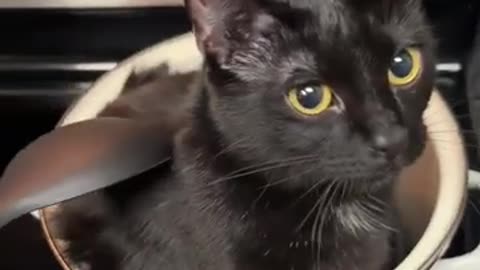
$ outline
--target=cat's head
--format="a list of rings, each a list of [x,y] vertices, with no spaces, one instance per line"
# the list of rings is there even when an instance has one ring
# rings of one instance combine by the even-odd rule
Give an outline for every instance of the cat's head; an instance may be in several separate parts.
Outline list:
[[[211,111],[214,122],[223,135],[227,144],[245,159],[279,168],[269,171],[273,181],[282,181],[284,187],[310,187],[318,182],[337,180],[358,183],[358,190],[369,187],[383,179],[391,179],[404,166],[414,161],[423,149],[426,138],[422,117],[433,87],[434,64],[430,32],[425,23],[419,0],[222,0],[187,0],[186,5],[191,17],[198,46],[205,56]]]

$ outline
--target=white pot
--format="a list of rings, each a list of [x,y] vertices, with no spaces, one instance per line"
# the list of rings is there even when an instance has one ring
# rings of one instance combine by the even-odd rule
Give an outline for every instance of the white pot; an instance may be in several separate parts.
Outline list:
[[[401,210],[403,220],[409,230],[410,238],[418,243],[407,258],[395,270],[419,270],[430,269],[444,253],[448,247],[461,220],[466,200],[466,186],[467,172],[466,159],[460,133],[454,118],[439,94],[435,90],[425,115],[425,121],[431,134],[435,134],[426,149],[423,155],[414,166],[406,170],[397,188],[396,198]],[[95,117],[105,106],[109,102],[114,100],[121,94],[124,82],[132,71],[152,68],[166,62],[170,67],[171,72],[187,72],[197,70],[201,67],[202,57],[197,50],[192,33],[187,33],[147,49],[125,61],[112,71],[101,77],[89,91],[73,105],[60,123],[64,125]],[[56,205],[41,211],[42,223],[47,238],[60,263],[67,269],[79,269],[74,265],[69,265],[68,255],[62,254],[66,243],[62,243],[56,236],[54,230],[49,226],[48,219],[49,212],[61,214],[61,206]],[[442,263],[435,266],[437,270],[471,270],[463,267],[449,268]]]

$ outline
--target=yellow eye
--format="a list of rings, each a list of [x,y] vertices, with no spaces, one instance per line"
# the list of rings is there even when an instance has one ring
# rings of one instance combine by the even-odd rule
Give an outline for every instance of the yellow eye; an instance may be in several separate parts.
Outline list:
[[[422,71],[422,67],[421,54],[419,50],[414,48],[408,48],[402,50],[393,57],[388,74],[390,83],[394,86],[401,87],[410,84],[416,80]]]
[[[332,105],[333,101],[333,95],[332,91],[329,87],[325,86],[313,86],[310,85],[298,88],[294,88],[288,91],[287,100],[293,108],[302,114],[310,116],[318,115],[327,109]]]

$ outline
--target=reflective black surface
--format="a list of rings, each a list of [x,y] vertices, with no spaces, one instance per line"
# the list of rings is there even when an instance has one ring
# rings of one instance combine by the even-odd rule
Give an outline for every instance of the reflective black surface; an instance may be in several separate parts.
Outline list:
[[[156,8],[154,9],[116,10],[79,10],[75,11],[48,10],[44,11],[32,10],[0,10],[0,31],[1,35],[0,50],[0,120],[3,124],[1,145],[0,166],[4,165],[20,147],[35,137],[51,128],[68,105],[108,68],[102,68],[102,63],[116,63],[143,48],[190,29],[182,8]],[[80,64],[93,66],[82,70],[75,69]]]

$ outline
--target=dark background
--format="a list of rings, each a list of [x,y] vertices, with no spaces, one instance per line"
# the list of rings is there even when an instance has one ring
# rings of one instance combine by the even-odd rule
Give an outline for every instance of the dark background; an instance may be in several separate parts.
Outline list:
[[[117,62],[144,48],[174,35],[188,31],[190,27],[183,10],[179,8],[151,8],[147,9],[73,10],[0,10],[0,121],[2,125],[2,136],[0,142],[0,164],[1,168],[25,145],[40,135],[52,129],[70,103],[87,89],[95,79],[107,70],[75,70],[70,64],[82,63]],[[439,43],[440,62],[457,62],[467,65],[477,28],[480,0],[463,1],[425,0],[426,7],[432,20]],[[14,222],[0,231],[0,270],[46,269],[55,270],[60,269],[56,264],[46,245],[38,225],[31,217],[27,216]],[[470,114],[466,97],[465,82],[465,71],[439,73],[438,84],[442,92],[451,103],[458,115]],[[465,252],[475,245],[477,237],[473,230],[464,228],[475,228],[471,212],[468,212],[465,224],[460,231],[450,252],[449,256]],[[473,167],[477,167],[476,149],[472,147],[469,152]],[[471,129],[470,117],[461,117],[461,121],[464,129]],[[476,144],[476,136],[468,136],[469,143]]]

